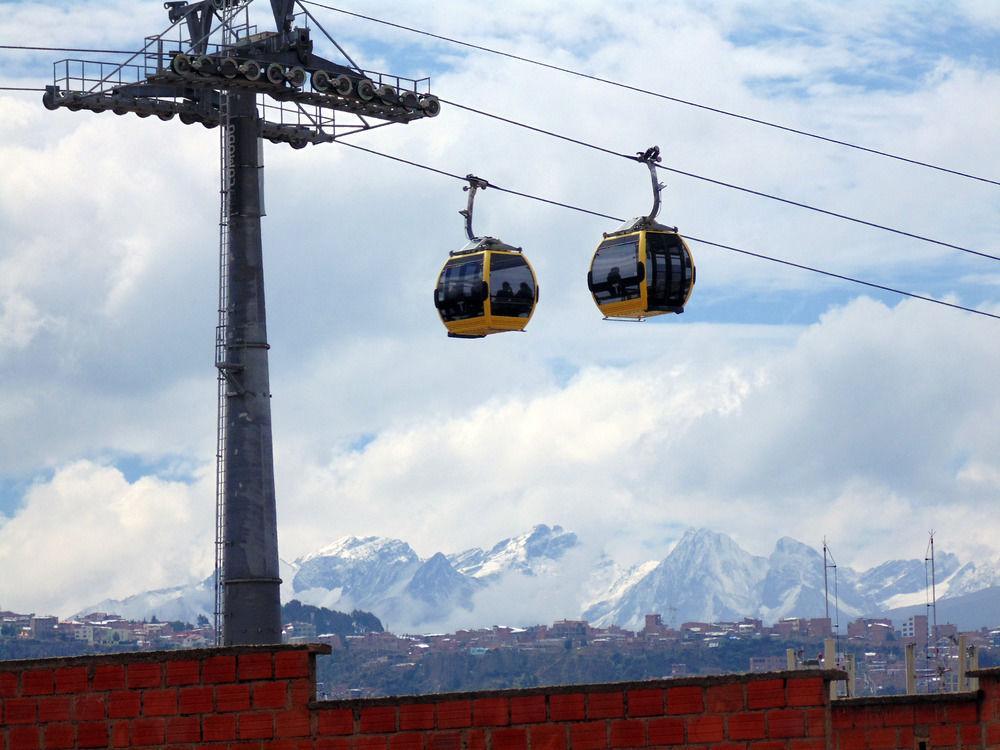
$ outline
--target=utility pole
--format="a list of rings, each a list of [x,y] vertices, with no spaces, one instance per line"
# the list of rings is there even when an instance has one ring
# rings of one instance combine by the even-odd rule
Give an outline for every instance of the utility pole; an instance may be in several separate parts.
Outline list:
[[[216,504],[216,641],[224,645],[281,643],[278,552],[261,222],[263,214],[262,139],[298,148],[390,123],[405,123],[439,114],[440,102],[429,92],[429,82],[362,70],[297,0],[270,0],[276,31],[259,32],[250,23],[247,9],[254,0],[170,0],[164,3],[171,24],[163,33],[147,38],[144,47],[121,64],[86,60],[57,61],[53,85],[47,87],[42,101],[46,108],[137,114],[220,128],[219,310],[215,363],[218,373]],[[346,66],[314,54],[310,22],[346,57]],[[368,118],[384,121],[373,126]]]

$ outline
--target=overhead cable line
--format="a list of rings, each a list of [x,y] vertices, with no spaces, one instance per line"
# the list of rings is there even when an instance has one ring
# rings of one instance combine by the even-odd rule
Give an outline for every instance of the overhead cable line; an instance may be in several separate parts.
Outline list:
[[[101,49],[58,47],[33,46],[25,45],[0,45],[0,49],[26,51],[47,51],[68,52],[91,53],[118,54],[139,54],[134,50],[123,50]]]
[[[935,239],[922,235],[844,214],[805,203],[713,178],[657,163],[656,168],[727,188],[812,211],[861,225],[986,258],[1000,261],[1000,256]],[[525,129],[610,155],[634,161],[636,156],[614,150],[509,118],[465,105],[439,97],[440,101],[454,107]]]
[[[796,128],[658,92],[526,57],[505,51],[468,42],[419,29],[310,0],[298,0],[303,3],[369,21],[454,44],[501,56],[586,79],[722,115],[887,158],[977,181],[1000,186],[1000,181],[983,177],[923,161],[864,146]]]
[[[891,293],[928,302],[982,316],[1000,320],[1000,315],[927,296],[841,274],[717,242],[685,234],[685,238],[705,245],[807,271]],[[446,171],[410,160],[351,143],[339,138],[334,142],[354,149],[467,183],[469,177]],[[486,182],[486,186],[498,191],[594,216],[624,222],[623,218],[614,216],[578,206],[507,188]]]

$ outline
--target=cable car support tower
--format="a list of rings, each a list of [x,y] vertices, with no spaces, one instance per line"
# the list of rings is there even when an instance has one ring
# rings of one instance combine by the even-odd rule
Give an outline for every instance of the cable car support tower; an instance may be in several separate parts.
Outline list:
[[[437,116],[441,104],[429,91],[429,79],[408,79],[361,69],[297,0],[270,0],[276,31],[259,32],[250,22],[250,0],[173,0],[163,3],[171,25],[161,34],[146,38],[144,47],[122,63],[69,59],[55,63],[53,84],[47,87],[42,101],[46,108],[133,114],[220,129],[219,301],[215,353],[218,382],[216,509],[215,640],[222,645],[281,643],[278,553],[261,230],[263,212],[262,139],[301,148],[372,128]],[[312,25],[319,29],[346,59],[343,65],[313,53]]]

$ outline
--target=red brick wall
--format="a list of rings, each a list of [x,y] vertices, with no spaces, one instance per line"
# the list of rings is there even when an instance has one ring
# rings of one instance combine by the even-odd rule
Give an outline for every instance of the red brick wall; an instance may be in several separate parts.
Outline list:
[[[995,746],[1000,750],[1000,673],[983,672],[981,694],[829,702],[827,681],[838,673],[809,671],[350,701],[315,702],[315,655],[330,649],[316,646],[217,649],[0,663],[0,750],[70,750],[74,748],[167,748],[182,750],[204,745],[235,750],[625,750],[643,748],[713,747],[722,750],[923,750]]]

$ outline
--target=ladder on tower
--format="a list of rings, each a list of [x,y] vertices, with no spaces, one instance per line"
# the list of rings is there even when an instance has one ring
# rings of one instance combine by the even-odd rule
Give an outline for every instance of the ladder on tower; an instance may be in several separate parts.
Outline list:
[[[222,645],[224,617],[225,509],[227,422],[227,393],[229,388],[230,366],[227,348],[227,338],[229,303],[227,283],[230,245],[229,222],[233,167],[231,150],[228,143],[231,130],[229,89],[219,92],[220,153],[220,189],[218,323],[216,328],[215,363],[217,370],[217,425],[214,600],[214,625],[216,645]],[[221,9],[222,31],[222,53],[234,49],[237,36],[234,26],[235,11],[229,7]]]

